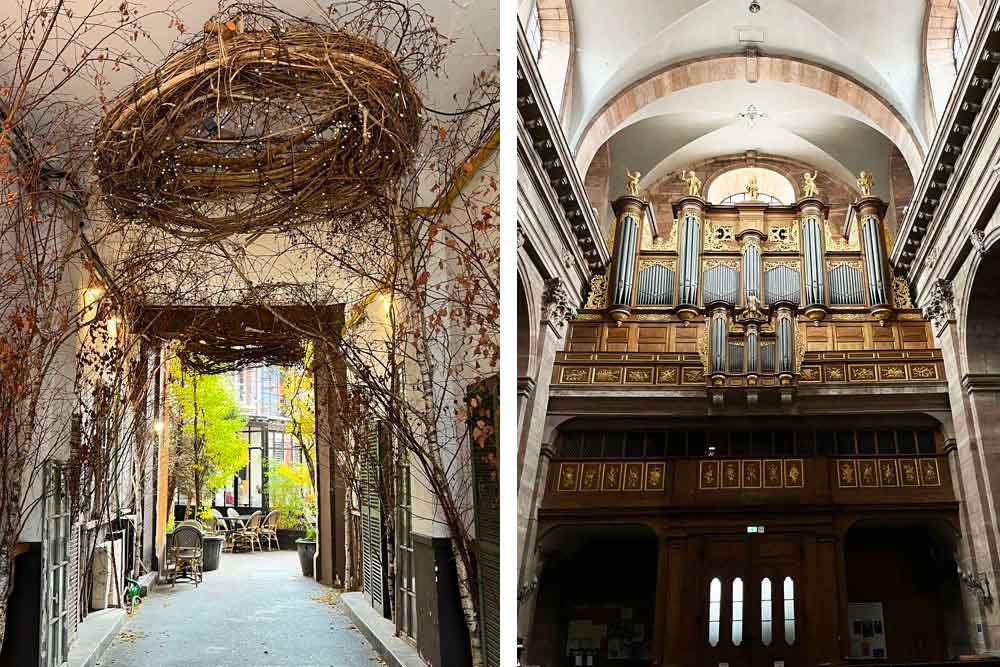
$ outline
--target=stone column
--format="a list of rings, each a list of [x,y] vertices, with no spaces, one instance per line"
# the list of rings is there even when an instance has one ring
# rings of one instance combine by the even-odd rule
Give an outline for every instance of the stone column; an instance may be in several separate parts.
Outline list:
[[[627,319],[630,313],[634,292],[635,274],[639,242],[645,209],[649,204],[637,196],[628,194],[616,199],[612,205],[617,218],[615,229],[611,277],[609,286],[608,311],[610,317],[617,321]]]
[[[531,397],[526,403],[522,420],[524,427],[519,434],[518,491],[517,495],[518,529],[517,538],[519,565],[519,586],[524,584],[525,565],[534,549],[533,540],[527,539],[529,528],[534,522],[534,509],[544,490],[539,483],[545,480],[539,477],[543,465],[542,456],[543,439],[546,423],[550,381],[556,352],[562,349],[566,325],[574,306],[560,278],[546,280],[542,301],[542,319],[538,336],[538,375]]]
[[[680,228],[678,236],[679,262],[679,281],[680,289],[677,314],[682,321],[690,321],[698,315],[700,291],[702,235],[702,223],[706,201],[697,196],[684,196],[674,204],[674,213]]]
[[[823,226],[825,222],[826,207],[818,198],[803,198],[796,204],[801,217],[802,244],[805,296],[804,313],[810,320],[817,321],[824,319],[827,312],[825,289],[825,273],[823,243]]]
[[[532,504],[525,513],[530,519],[522,522],[519,517],[519,534],[524,523],[524,551],[519,551],[518,637],[528,646],[533,625],[538,592],[544,564],[537,540],[537,510],[544,497],[549,467],[555,454],[553,444],[547,443],[542,447],[536,479],[536,491],[531,499]],[[519,515],[522,511],[519,504]]]
[[[997,588],[1000,559],[998,555],[996,506],[991,489],[991,471],[988,466],[980,431],[974,404],[961,365],[963,343],[957,328],[951,282],[939,279],[932,284],[920,301],[924,316],[932,322],[937,344],[942,352],[948,384],[949,399],[954,429],[955,448],[953,473],[967,528],[962,537],[964,544],[959,557],[961,570],[975,575],[986,574],[993,589]],[[979,600],[963,591],[966,608],[968,633],[975,646],[977,638],[976,624],[981,622],[983,627],[981,651],[1000,652],[1000,605],[984,606]],[[995,421],[1000,415],[990,415]]]
[[[891,278],[887,256],[883,216],[887,207],[886,203],[875,197],[865,197],[852,205],[860,224],[865,261],[870,311],[873,317],[883,322],[891,316]]]

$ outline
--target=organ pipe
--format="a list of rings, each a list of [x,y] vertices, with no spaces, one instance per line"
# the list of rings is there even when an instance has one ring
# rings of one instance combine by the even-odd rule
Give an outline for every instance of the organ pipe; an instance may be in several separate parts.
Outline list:
[[[613,207],[617,216],[615,232],[615,239],[608,304],[610,317],[619,322],[628,318],[631,312],[635,279],[635,272],[640,234],[640,226],[643,220],[647,203],[638,196],[627,194],[614,201]]]

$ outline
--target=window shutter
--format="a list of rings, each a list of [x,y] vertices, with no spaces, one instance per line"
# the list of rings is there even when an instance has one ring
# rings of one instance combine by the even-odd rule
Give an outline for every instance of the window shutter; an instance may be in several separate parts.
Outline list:
[[[478,568],[480,599],[480,621],[485,666],[500,667],[500,612],[499,608],[500,540],[498,465],[499,401],[499,376],[493,376],[472,387],[468,395],[469,438],[474,479],[474,494],[476,539],[479,549]]]
[[[363,590],[371,601],[372,607],[385,617],[387,608],[385,601],[387,583],[384,535],[381,512],[380,480],[381,462],[378,423],[373,421],[369,426],[361,466],[361,506]]]

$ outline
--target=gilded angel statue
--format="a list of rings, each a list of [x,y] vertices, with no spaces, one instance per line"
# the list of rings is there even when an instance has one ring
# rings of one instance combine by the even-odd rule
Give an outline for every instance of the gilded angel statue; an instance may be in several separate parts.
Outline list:
[[[698,196],[702,183],[693,170],[689,170],[686,177],[682,171],[682,180],[686,182],[688,186],[688,196]]]
[[[633,172],[626,170],[626,188],[629,195],[638,196],[640,195],[639,185],[641,173],[637,171]]]
[[[871,196],[871,190],[873,183],[873,178],[871,173],[863,170],[857,178],[857,184],[865,197]]]
[[[816,197],[818,194],[818,190],[815,179],[819,173],[815,171],[811,174],[807,171],[803,175],[804,180],[803,191],[803,197]]]

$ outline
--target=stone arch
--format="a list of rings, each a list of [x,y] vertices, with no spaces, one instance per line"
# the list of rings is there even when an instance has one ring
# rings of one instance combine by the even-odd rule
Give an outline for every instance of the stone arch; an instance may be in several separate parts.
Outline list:
[[[529,283],[522,274],[519,266],[517,284],[517,377],[533,377],[537,368],[537,334],[539,323],[539,307],[538,300],[531,297]]]
[[[560,119],[568,118],[571,103],[575,36],[572,0],[536,0],[538,9],[541,34],[541,48],[538,60],[538,66],[553,106],[559,114]]]
[[[654,101],[693,86],[747,78],[747,59],[743,53],[702,57],[669,65],[631,84],[612,98],[590,119],[576,143],[577,166],[585,174],[598,149],[637,112]],[[841,73],[821,65],[800,59],[782,56],[762,56],[757,59],[757,80],[794,84],[824,93],[845,103],[863,115],[900,149],[912,174],[919,173],[923,160],[923,152],[916,133],[906,120],[883,98],[859,82]]]
[[[924,45],[924,65],[929,100],[933,120],[939,118],[946,104],[957,75],[953,54],[954,36],[959,15],[957,0],[928,0],[923,33]]]
[[[994,228],[982,241],[983,252],[974,251],[972,260],[969,265],[969,279],[958,305],[964,311],[960,320],[964,343],[964,372],[969,375],[1000,375],[1000,347],[996,343],[996,334],[1000,329],[1000,310],[996,307],[1000,293],[1000,228]]]

